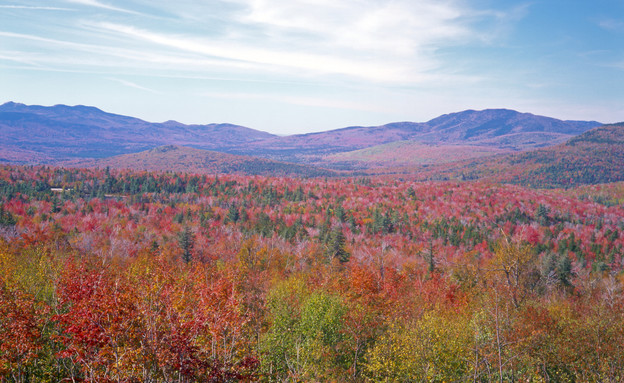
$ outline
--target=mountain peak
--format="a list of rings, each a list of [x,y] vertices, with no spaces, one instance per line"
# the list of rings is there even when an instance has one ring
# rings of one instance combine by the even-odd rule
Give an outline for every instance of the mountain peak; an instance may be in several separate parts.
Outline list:
[[[12,101],[10,101],[0,105],[0,111],[13,111],[16,109],[18,109],[26,107],[26,105],[21,103],[16,103]]]
[[[182,126],[183,124],[175,120],[168,120],[164,122],[163,121],[162,125],[173,126]]]
[[[78,111],[94,112],[101,113],[107,113],[102,110],[96,107],[92,106],[80,105],[81,104],[72,106],[63,104],[58,104],[51,107],[52,108],[71,110]]]

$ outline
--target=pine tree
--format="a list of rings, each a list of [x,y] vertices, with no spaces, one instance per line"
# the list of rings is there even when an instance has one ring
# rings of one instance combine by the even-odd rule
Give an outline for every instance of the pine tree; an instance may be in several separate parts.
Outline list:
[[[189,227],[185,227],[178,235],[178,243],[183,252],[182,259],[188,264],[192,259],[192,250],[194,246],[195,237],[194,235]]]
[[[346,220],[346,214],[344,208],[341,206],[343,205],[338,205],[334,211],[334,214],[337,219],[341,222],[344,223]]]
[[[345,244],[346,240],[341,227],[336,227],[331,233],[329,247],[329,255],[333,258],[337,258],[341,263],[345,263],[349,261],[351,255],[346,251]]]
[[[60,211],[58,199],[55,197],[53,197],[51,211],[51,213],[57,213]]]
[[[238,209],[235,205],[231,205],[228,211],[227,216],[227,222],[230,222],[235,223],[239,220],[240,216],[239,210]]]
[[[546,206],[542,204],[540,204],[537,209],[535,215],[539,223],[543,224],[541,225],[545,225],[548,223],[549,219],[548,215],[550,211],[550,209]]]

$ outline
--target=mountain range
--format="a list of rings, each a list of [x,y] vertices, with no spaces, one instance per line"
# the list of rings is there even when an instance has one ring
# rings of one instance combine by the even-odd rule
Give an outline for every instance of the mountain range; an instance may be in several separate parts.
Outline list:
[[[624,180],[624,124],[605,125],[592,121],[567,121],[504,109],[471,110],[443,115],[426,122],[400,122],[377,126],[357,126],[317,133],[293,135],[284,137],[232,124],[187,125],[174,121],[151,123],[132,117],[108,113],[92,106],[30,106],[10,102],[0,106],[0,162],[30,164],[54,164],[66,166],[127,168],[154,171],[172,170],[199,173],[235,173],[286,176],[329,176],[345,174],[383,174],[391,176],[411,176],[420,179],[480,179],[545,187],[573,186],[579,184]]]
[[[31,106],[10,102],[0,106],[0,132],[4,139],[0,146],[0,160],[5,162],[38,163],[52,163],[74,159],[102,158],[139,152],[167,145],[177,145],[241,155],[250,155],[269,159],[331,167],[345,167],[340,158],[326,158],[329,156],[404,141],[403,147],[414,145],[417,149],[423,145],[440,148],[451,146],[478,147],[476,156],[504,151],[519,151],[558,144],[601,124],[594,121],[566,121],[503,109],[492,109],[481,111],[470,110],[441,116],[424,123],[412,122],[400,122],[368,127],[357,126],[317,133],[293,135],[284,137],[232,124],[187,125],[174,121],[151,123],[132,117],[108,113],[92,106]],[[449,149],[445,152],[461,152],[460,159],[472,151]]]

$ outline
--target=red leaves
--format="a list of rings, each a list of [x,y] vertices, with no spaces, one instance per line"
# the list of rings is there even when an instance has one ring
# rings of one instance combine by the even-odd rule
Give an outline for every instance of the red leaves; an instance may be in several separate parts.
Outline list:
[[[307,294],[326,290],[340,299],[346,310],[340,329],[341,342],[333,350],[341,356],[334,359],[319,351],[318,357],[333,375],[362,379],[370,350],[392,323],[411,323],[440,314],[460,328],[473,325],[482,345],[493,346],[493,329],[503,329],[511,343],[499,344],[513,355],[533,355],[543,361],[550,360],[579,334],[618,356],[615,345],[609,349],[601,337],[602,328],[617,339],[622,329],[600,318],[619,320],[622,305],[621,280],[607,286],[596,282],[620,271],[622,252],[622,185],[574,191],[538,191],[519,187],[470,183],[414,183],[349,180],[300,180],[229,176],[196,180],[197,193],[185,192],[190,175],[116,173],[115,186],[129,194],[119,201],[93,198],[101,171],[61,171],[24,169],[16,178],[68,179],[67,189],[86,190],[63,202],[61,194],[54,214],[47,190],[1,203],[16,219],[15,229],[22,237],[9,236],[0,253],[0,275],[13,276],[14,283],[0,289],[0,357],[6,368],[16,372],[19,365],[32,366],[45,350],[63,377],[91,381],[250,381],[275,378],[259,344],[271,324],[266,297],[273,287],[291,278],[300,282],[303,290],[289,296],[286,306],[301,305]],[[507,235],[512,243],[532,245],[526,255],[528,267],[513,274],[513,258],[497,264],[493,244]],[[332,264],[326,255],[328,243],[321,238],[323,224],[326,233],[337,227],[344,231],[351,259],[346,265]],[[176,233],[185,226],[197,233],[194,260],[185,265],[179,258]],[[38,246],[45,250],[45,263],[38,264],[42,258],[27,258],[27,249]],[[222,224],[232,205],[241,213],[238,220]],[[557,309],[582,298],[588,302],[561,314]],[[605,301],[604,315],[589,308]],[[600,327],[595,331],[582,321],[589,317]],[[569,361],[577,355],[575,348],[566,346]],[[60,276],[55,271],[70,258]],[[48,265],[55,265],[53,272],[40,272]],[[148,182],[151,193],[142,193]],[[590,272],[594,259],[596,272]]]
[[[133,348],[139,346],[139,317],[133,302],[134,298],[128,287],[118,280],[114,280],[103,271],[87,269],[83,266],[74,267],[70,265],[58,286],[59,302],[62,312],[54,317],[63,332],[57,339],[66,347],[61,355],[71,359],[83,367],[83,373],[91,380],[107,379],[113,376],[124,376],[126,348]]]
[[[167,380],[216,381],[251,379],[258,366],[257,360],[251,355],[243,333],[247,319],[240,310],[236,291],[230,278],[206,280],[201,272],[186,274],[187,280],[182,279],[171,271],[151,261],[147,265],[147,273],[126,275],[90,268],[84,265],[69,265],[59,284],[59,303],[63,311],[55,317],[63,334],[57,338],[66,347],[59,356],[69,358],[81,367],[83,376],[92,381],[116,380],[122,378],[143,381],[155,376]]]
[[[20,371],[28,364],[36,359],[42,347],[38,320],[44,314],[32,297],[16,289],[9,289],[0,277],[0,375],[7,376],[15,370]]]

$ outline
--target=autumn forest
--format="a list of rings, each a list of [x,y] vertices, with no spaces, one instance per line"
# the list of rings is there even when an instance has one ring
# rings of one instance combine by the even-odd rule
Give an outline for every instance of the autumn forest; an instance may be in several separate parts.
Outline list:
[[[197,175],[182,173],[5,165],[0,167],[0,381],[5,382],[410,382],[419,381],[442,382],[615,382],[624,380],[624,183],[545,190],[481,182],[416,182],[368,177],[302,179],[236,175]]]

